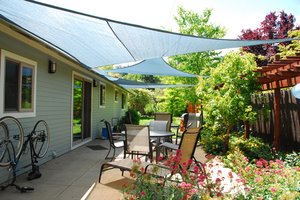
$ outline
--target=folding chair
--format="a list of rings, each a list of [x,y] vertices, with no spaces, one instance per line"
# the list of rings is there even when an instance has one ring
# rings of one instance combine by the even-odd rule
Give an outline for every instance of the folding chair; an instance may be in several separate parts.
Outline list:
[[[119,135],[115,135],[112,133],[112,129],[110,123],[108,121],[104,121],[108,135],[108,139],[110,144],[108,153],[107,154],[105,158],[106,159],[111,158],[112,161],[115,157],[115,153],[116,149],[121,148],[123,148],[124,152],[124,159],[125,157],[125,137],[123,137]],[[112,149],[113,149],[113,153],[112,157],[108,157]]]
[[[180,150],[181,154],[181,156],[179,162],[179,169],[189,170],[188,169],[188,165],[185,164],[190,160],[194,160],[195,163],[204,174],[205,174],[205,170],[201,162],[197,161],[194,155],[200,133],[202,129],[202,128],[198,127],[196,128],[190,128],[185,131],[178,147],[176,150]],[[155,169],[155,173],[154,176],[162,177],[166,178],[167,176],[169,180],[171,180],[173,175],[173,170],[168,167],[164,165],[159,164],[155,164],[149,163],[145,168],[145,173],[151,172],[152,171],[148,168],[152,168],[156,167],[161,170],[159,170]],[[173,165],[172,168],[176,168]],[[144,163],[142,163],[143,165],[144,167]]]
[[[175,150],[179,149],[180,144],[174,143],[176,144],[174,144],[170,142],[165,142],[161,144],[160,145],[160,149],[165,149],[165,152],[167,152],[167,149],[171,150]],[[193,123],[192,122],[188,124],[185,128],[185,129],[182,134],[181,138],[182,138],[186,131],[191,127]],[[200,139],[200,135],[201,135],[199,132],[199,137]],[[202,129],[203,128],[199,129],[202,130]]]
[[[149,126],[145,125],[141,125],[125,124],[125,157],[127,155],[126,154],[130,154],[133,159],[133,155],[137,155],[137,156],[141,155],[146,156],[146,160],[148,157],[152,163],[153,155],[150,140],[150,133]]]
[[[133,159],[133,154],[140,155],[144,155],[150,158],[151,163],[152,161],[152,149],[150,145],[149,126],[148,126],[125,124],[126,129],[125,132],[125,137],[126,137],[124,157],[127,155],[125,154],[131,154]],[[104,171],[106,171],[115,168],[117,168],[121,170],[123,176],[124,171],[131,171],[131,168],[133,164],[133,160],[129,158],[124,158],[126,159],[112,161],[110,162],[103,163],[100,168],[99,181],[100,182],[103,170]],[[148,163],[149,162],[144,162],[145,167]]]

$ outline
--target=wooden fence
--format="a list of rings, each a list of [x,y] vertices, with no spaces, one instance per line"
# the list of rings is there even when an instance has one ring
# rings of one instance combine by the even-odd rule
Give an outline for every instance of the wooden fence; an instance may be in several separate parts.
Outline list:
[[[281,93],[280,105],[281,109],[280,113],[281,117],[280,138],[279,137],[280,145],[281,150],[300,150],[300,100],[293,97],[290,90],[282,90]],[[274,110],[273,106],[274,102],[274,93],[264,93],[257,95],[253,96],[252,101],[253,106],[259,110],[257,121],[253,124],[251,128],[254,134],[255,135],[264,139],[272,144],[274,137]],[[269,109],[269,112],[264,112]]]

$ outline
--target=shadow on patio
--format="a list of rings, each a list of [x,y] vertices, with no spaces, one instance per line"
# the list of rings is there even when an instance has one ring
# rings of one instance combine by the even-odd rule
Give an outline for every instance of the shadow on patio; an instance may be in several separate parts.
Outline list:
[[[115,169],[104,172],[100,185],[98,181],[100,166],[105,161],[104,159],[108,150],[98,146],[107,147],[109,144],[107,140],[101,140],[97,139],[90,142],[85,145],[52,160],[40,166],[40,170],[42,174],[41,178],[27,182],[27,173],[17,177],[16,183],[21,186],[27,186],[34,187],[35,191],[27,193],[21,193],[13,187],[9,187],[5,190],[0,192],[1,199],[10,200],[41,200],[39,199],[48,200],[68,200],[75,199],[73,200],[86,199],[90,200],[99,199],[107,199],[112,200],[121,198],[122,192],[121,194],[122,184],[130,182],[129,173],[125,172],[123,178],[119,169]],[[195,157],[200,161],[205,161],[204,153],[201,148],[197,147],[195,154]],[[122,157],[122,152],[118,151],[117,153]],[[86,194],[91,190],[89,195]]]

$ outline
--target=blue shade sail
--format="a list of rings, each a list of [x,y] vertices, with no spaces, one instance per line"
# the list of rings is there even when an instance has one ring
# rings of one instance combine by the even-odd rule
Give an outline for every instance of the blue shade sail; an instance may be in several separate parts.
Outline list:
[[[290,38],[270,40],[253,40],[249,41],[245,40],[213,39],[186,35],[124,23],[107,19],[76,12],[51,6],[46,6],[41,3],[34,3],[22,0],[0,0],[0,18],[10,24],[22,31],[35,37],[45,42],[49,45],[56,48],[86,67],[91,68],[108,65],[125,63],[155,58],[198,52],[262,44],[283,42],[287,41],[296,40]]]
[[[126,67],[109,70],[104,70],[107,72],[119,73],[136,74],[150,75],[169,76],[192,77],[197,77],[197,75],[186,73],[176,69],[172,67],[167,63],[165,61],[163,58],[156,58],[152,59],[144,60],[136,64]]]

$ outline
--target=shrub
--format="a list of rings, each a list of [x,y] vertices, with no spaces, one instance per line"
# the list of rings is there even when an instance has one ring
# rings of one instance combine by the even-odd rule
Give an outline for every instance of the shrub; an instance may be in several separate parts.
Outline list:
[[[130,117],[131,119],[132,124],[139,124],[140,119],[141,115],[137,110],[133,109],[128,109],[127,114],[126,112],[126,116]]]
[[[202,132],[201,139],[201,143],[205,152],[209,154],[218,155],[222,154],[223,152],[223,138],[221,135],[217,135],[210,133],[212,132],[206,131],[205,128]]]
[[[245,140],[243,136],[232,136],[230,140],[230,144],[231,148],[233,148],[238,147],[249,160],[251,161],[256,159],[263,158],[267,160],[271,160],[274,156],[271,148],[268,144],[264,143],[262,139],[256,137],[250,136],[250,138]]]
[[[291,152],[293,153],[289,153],[285,155],[284,161],[287,166],[294,167],[300,167],[300,152]]]

